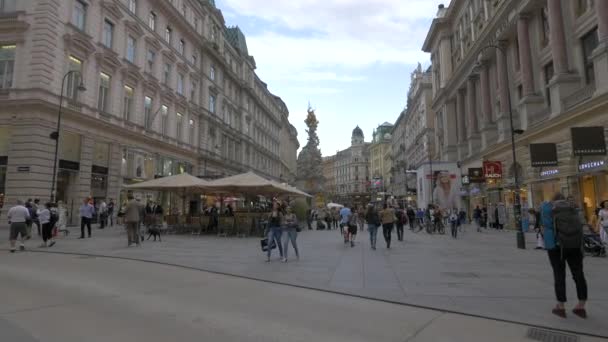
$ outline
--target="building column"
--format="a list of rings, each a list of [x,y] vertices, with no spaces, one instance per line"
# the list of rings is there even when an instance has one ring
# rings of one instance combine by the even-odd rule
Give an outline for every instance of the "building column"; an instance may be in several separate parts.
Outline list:
[[[608,92],[608,1],[596,0],[595,3],[595,9],[598,20],[598,46],[591,56],[594,61],[594,67],[596,87],[596,95],[599,95]]]
[[[457,90],[456,101],[456,115],[458,134],[458,158],[463,160],[468,152],[468,147],[466,135],[466,126],[467,120],[465,112],[466,108],[466,101],[464,91]]]
[[[478,125],[477,107],[476,84],[476,77],[471,75],[467,81],[467,107],[466,111],[467,115],[468,136],[467,134],[468,142],[468,155],[470,156],[479,151],[480,149],[479,124]]]
[[[580,77],[576,74],[571,72],[569,66],[564,24],[562,9],[561,0],[547,0],[550,30],[550,43],[553,60],[554,71],[555,75],[549,83],[551,100],[551,116],[554,117],[568,109],[562,106],[562,100],[576,91],[580,83]]]
[[[510,95],[507,60],[505,55],[499,50],[496,51],[497,61],[498,94],[499,95],[500,107],[500,111],[497,116],[498,138],[498,142],[502,142],[509,137],[510,126],[509,125],[509,114],[512,109],[510,102]],[[506,42],[499,42],[501,48],[506,49]]]
[[[495,143],[497,137],[496,126],[492,120],[492,103],[490,89],[490,85],[489,64],[486,60],[481,67],[480,76],[481,116],[482,120],[481,131],[482,131],[481,138],[481,145],[483,149]]]
[[[120,193],[123,182],[121,173],[122,169],[122,147],[116,143],[111,143],[110,145],[109,158],[108,177],[107,200],[108,203],[110,199],[114,199],[116,204],[118,202]]]
[[[457,160],[458,156],[458,125],[456,101],[455,99],[450,99],[445,102],[443,121],[443,125],[445,141],[445,147],[443,150],[443,154],[441,157],[443,161],[452,161]]]
[[[518,19],[517,26],[519,50],[520,73],[522,81],[523,96],[519,104],[519,109],[521,128],[526,129],[529,123],[537,121],[538,113],[541,113],[545,103],[544,98],[537,93],[534,81],[534,73],[532,64],[531,49],[529,31],[529,17],[525,15],[521,15]]]

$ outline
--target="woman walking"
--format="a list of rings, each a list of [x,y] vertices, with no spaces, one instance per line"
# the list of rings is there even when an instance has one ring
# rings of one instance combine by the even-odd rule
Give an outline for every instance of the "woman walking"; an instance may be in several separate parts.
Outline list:
[[[292,208],[288,205],[284,219],[284,232],[286,235],[284,240],[283,251],[284,255],[283,262],[288,262],[288,257],[289,243],[290,240],[296,255],[296,259],[299,260],[299,251],[297,243],[297,239],[299,228],[297,219],[296,215],[292,212]]]
[[[51,213],[51,203],[46,203],[43,209],[39,210],[38,218],[42,227],[42,235],[43,243],[39,246],[42,248],[48,247],[52,247],[56,242],[52,239],[52,233],[54,226],[56,220],[53,219]]]
[[[455,209],[453,209],[449,217],[449,221],[451,228],[451,234],[454,239],[457,239],[458,228],[458,224],[459,218],[457,214],[457,210]]]
[[[565,303],[567,302],[566,291],[566,263],[569,267],[576,285],[577,294],[579,302],[573,310],[574,314],[582,318],[587,318],[587,313],[585,308],[588,297],[588,290],[583,268],[582,235],[582,224],[579,224],[580,228],[580,233],[572,232],[573,225],[578,219],[575,208],[567,201],[561,193],[557,193],[554,197],[554,202],[544,202],[541,207],[541,218],[544,231],[545,247],[547,250],[554,277],[554,287],[557,300],[557,304],[551,312],[555,315],[566,319]],[[560,233],[567,232],[572,233],[567,235]],[[568,221],[572,224],[563,224]]]
[[[281,239],[282,233],[281,227],[283,223],[284,217],[281,206],[277,200],[274,200],[272,206],[272,210],[268,218],[268,227],[267,238],[268,242],[267,255],[267,262],[271,262],[272,247],[273,241],[279,250],[280,256],[282,260],[284,257],[283,248],[281,243]]]
[[[368,207],[365,217],[366,222],[368,231],[370,236],[370,244],[372,250],[376,250],[376,246],[377,236],[378,227],[381,225],[381,221],[378,212],[374,206],[370,204]]]
[[[387,248],[390,249],[391,241],[392,231],[394,227],[395,219],[395,212],[393,208],[388,206],[385,202],[383,211],[381,211],[380,216],[383,228],[383,233]]]
[[[398,237],[398,241],[403,241],[404,239],[404,227],[407,222],[407,217],[403,208],[399,207],[396,212],[397,221],[396,222],[397,233]]]

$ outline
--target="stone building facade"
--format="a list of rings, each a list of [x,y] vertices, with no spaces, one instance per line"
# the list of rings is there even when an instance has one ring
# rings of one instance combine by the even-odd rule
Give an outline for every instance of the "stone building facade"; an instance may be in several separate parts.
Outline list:
[[[391,173],[392,163],[392,155],[391,150],[393,125],[387,122],[386,122],[374,129],[373,138],[369,148],[370,160],[370,176],[372,180],[371,186],[374,192],[388,192],[391,183],[392,171]],[[387,156],[391,156],[391,158],[387,158]]]
[[[477,205],[487,205],[490,209],[502,203],[506,205],[511,220],[515,192],[519,192],[525,207],[535,207],[558,191],[574,196],[589,220],[593,215],[593,209],[603,200],[608,199],[608,164],[602,151],[581,156],[573,148],[572,127],[603,127],[605,132],[608,121],[608,1],[562,0],[453,0],[448,8],[441,5],[424,43],[423,50],[431,54],[433,78],[433,109],[439,138],[435,151],[444,161],[457,162],[463,171],[481,167],[484,161],[497,161],[503,164],[502,178],[463,186],[462,194],[470,209]],[[554,145],[557,152],[556,165],[549,168],[532,166],[530,146],[541,143]],[[517,164],[512,163],[510,111],[513,115]],[[514,187],[517,173],[519,188]]]
[[[289,124],[287,107],[255,73],[255,60],[248,52],[245,37],[238,27],[227,27],[221,12],[211,0],[109,0],[21,0],[0,2],[1,69],[0,104],[0,193],[4,193],[10,205],[18,198],[35,197],[45,201],[50,198],[55,142],[49,137],[56,129],[60,96],[64,94],[60,135],[56,198],[76,207],[85,196],[92,196],[96,199],[119,198],[122,185],[182,172],[208,178],[215,178],[252,170],[273,179],[292,178],[295,173],[295,157],[298,146],[295,128]],[[81,80],[87,91],[77,90]]]
[[[363,131],[357,126],[353,131],[351,139],[351,146],[345,150],[339,151],[333,156],[324,158],[324,169],[329,170],[333,164],[334,177],[328,178],[334,183],[335,189],[328,188],[332,183],[326,183],[326,192],[334,194],[331,200],[339,203],[348,204],[363,204],[369,201],[370,172],[369,165],[370,161],[369,148],[370,144],[365,142]]]

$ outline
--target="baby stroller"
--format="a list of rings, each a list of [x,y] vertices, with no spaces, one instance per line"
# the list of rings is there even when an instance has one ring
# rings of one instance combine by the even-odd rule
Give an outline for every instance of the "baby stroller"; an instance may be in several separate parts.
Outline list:
[[[584,241],[583,245],[585,254],[591,255],[597,257],[606,257],[606,250],[604,245],[601,240],[599,235],[594,233],[584,233]]]

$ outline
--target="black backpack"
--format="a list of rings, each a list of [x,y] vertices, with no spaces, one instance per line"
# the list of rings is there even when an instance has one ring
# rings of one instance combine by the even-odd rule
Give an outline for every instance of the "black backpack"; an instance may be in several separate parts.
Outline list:
[[[577,210],[566,201],[556,201],[552,212],[554,225],[556,236],[556,241],[561,248],[582,248],[583,242],[583,226],[580,220]]]

